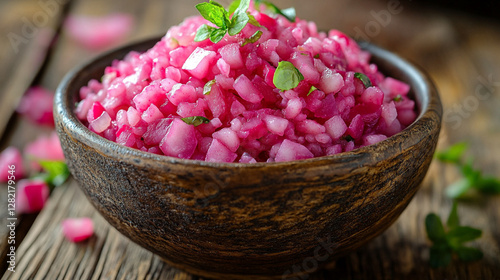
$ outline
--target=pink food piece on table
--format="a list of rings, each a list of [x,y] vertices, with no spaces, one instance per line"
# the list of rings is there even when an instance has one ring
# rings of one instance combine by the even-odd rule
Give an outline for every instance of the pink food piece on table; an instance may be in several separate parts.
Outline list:
[[[72,15],[67,18],[65,22],[65,27],[71,37],[80,44],[89,49],[96,50],[106,48],[117,43],[125,37],[131,30],[135,21],[132,16],[127,14],[116,13],[101,17],[95,17],[79,15]]]
[[[27,118],[35,123],[43,125],[54,126],[53,111],[53,105],[54,93],[44,88],[39,86],[29,88],[22,98],[18,107],[17,112],[27,117]]]
[[[22,156],[20,152],[17,148],[11,146],[2,151],[0,155],[0,182],[9,182],[9,177],[17,179],[20,179],[24,177],[25,173]]]
[[[70,218],[63,220],[61,225],[64,236],[71,242],[80,242],[86,240],[91,237],[94,233],[94,225],[93,221],[89,218]]]
[[[42,210],[50,194],[50,190],[46,183],[42,181],[38,180],[31,180],[25,179],[17,182],[16,199],[16,212],[20,214],[25,213],[34,213],[38,212]]]
[[[54,131],[49,135],[44,135],[40,136],[34,141],[30,143],[26,146],[24,150],[24,154],[31,160],[36,161],[46,160],[47,161],[63,161],[65,160],[63,152],[58,136]],[[39,169],[40,167],[36,162],[32,162],[32,167],[35,169]]]

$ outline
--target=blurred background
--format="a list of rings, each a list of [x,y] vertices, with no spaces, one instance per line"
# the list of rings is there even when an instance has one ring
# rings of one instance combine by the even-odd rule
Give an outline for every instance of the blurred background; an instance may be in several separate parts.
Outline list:
[[[468,142],[477,164],[486,174],[500,175],[500,25],[497,1],[456,1],[366,0],[275,0],[275,4],[280,8],[296,7],[298,17],[316,22],[320,30],[338,29],[357,39],[372,42],[396,53],[425,69],[435,81],[444,105],[443,126],[439,149],[459,141]],[[28,120],[15,112],[24,93],[32,86],[39,86],[53,92],[65,74],[76,66],[107,50],[132,42],[165,34],[169,27],[180,23],[183,18],[198,13],[194,7],[200,0],[144,0],[140,1],[106,0],[0,0],[0,151],[11,145],[20,149],[40,135],[50,133],[53,128],[49,125],[41,125]],[[427,265],[428,243],[423,227],[423,218],[432,210],[443,217],[449,213],[451,201],[443,195],[444,188],[457,177],[458,173],[433,163],[422,188],[398,222],[383,235],[362,249],[340,261],[337,266],[331,268],[338,275],[344,275],[345,279],[410,277],[461,279],[470,278],[490,279],[499,274],[500,206],[499,200],[484,200],[479,204],[465,204],[463,223],[483,228],[483,237],[478,243],[485,254],[485,261],[467,266],[458,263],[447,270],[431,271]],[[20,218],[19,239],[29,232],[31,226],[37,219],[36,215]],[[0,226],[1,250],[4,257],[6,229]],[[103,34],[101,38],[87,37],[95,33]],[[0,199],[6,201],[6,192],[1,192]],[[98,16],[102,21],[87,21]],[[0,216],[5,217],[5,209],[0,209]],[[221,4],[227,6],[230,0],[222,0]],[[80,197],[81,203],[87,203],[84,197]],[[120,241],[128,245],[126,238]]]

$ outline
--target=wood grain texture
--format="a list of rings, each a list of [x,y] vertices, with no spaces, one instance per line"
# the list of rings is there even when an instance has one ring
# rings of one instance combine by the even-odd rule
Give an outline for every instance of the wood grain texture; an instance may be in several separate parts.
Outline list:
[[[489,174],[500,175],[500,96],[500,52],[497,48],[500,44],[500,24],[496,21],[444,10],[428,9],[413,2],[401,0],[403,11],[391,17],[390,23],[369,39],[377,44],[396,52],[424,67],[434,79],[441,94],[445,112],[463,104],[481,86],[491,93],[486,100],[480,100],[479,106],[457,125],[445,118],[438,148],[443,148],[456,141],[467,141],[472,144],[470,155],[474,155],[476,166]],[[448,268],[432,269],[427,265],[429,244],[423,225],[424,216],[432,211],[445,218],[451,208],[451,201],[442,194],[445,187],[459,178],[459,171],[434,161],[420,190],[395,224],[376,239],[321,271],[311,276],[310,279],[500,279],[500,197],[495,197],[462,203],[459,208],[463,224],[481,228],[484,236],[472,244],[485,251],[485,258],[479,262],[465,263],[455,260]],[[111,228],[93,209],[72,182],[67,188],[56,189],[49,205],[38,217],[31,232],[19,248],[20,266],[26,272],[13,274],[5,273],[2,279],[198,279],[170,267]],[[126,42],[162,33],[168,26],[193,13],[192,5],[198,1],[76,1],[71,13],[104,13],[112,11],[125,11],[135,14],[137,26]],[[387,9],[387,1],[324,1],[320,0],[300,1],[273,1],[281,7],[296,6],[301,17],[317,20],[321,29],[337,28],[355,36],[355,27],[363,29],[374,19],[371,13]],[[52,57],[41,78],[42,84],[53,89],[69,69],[96,54],[76,46],[63,32]],[[61,241],[45,244],[47,240],[58,238],[60,220],[65,217],[62,212],[72,217],[85,216],[93,217],[97,224],[98,234],[91,242],[76,245]],[[16,122],[2,138],[20,146],[27,141],[26,131],[35,127],[19,127]],[[0,13],[6,18],[19,21],[18,11],[25,13],[33,12],[33,6],[20,4],[18,9],[5,9],[9,2],[34,2],[36,1],[0,1]],[[15,75],[25,75],[9,68],[19,59],[9,54],[2,57],[2,66],[9,70],[0,71],[0,88]],[[11,26],[2,24],[0,30],[10,30]],[[479,80],[491,76],[493,83]],[[340,10],[344,11],[331,17],[331,13]],[[2,48],[0,52],[8,52],[10,47]],[[4,97],[7,92],[1,91],[0,98]],[[27,88],[27,84],[18,84]]]

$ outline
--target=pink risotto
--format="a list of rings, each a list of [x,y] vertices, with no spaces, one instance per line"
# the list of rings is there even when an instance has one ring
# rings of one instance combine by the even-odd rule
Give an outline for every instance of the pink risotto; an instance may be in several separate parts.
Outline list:
[[[281,15],[269,15],[250,8],[249,13],[258,21],[256,25],[248,24],[235,36],[226,35],[216,44],[207,39],[200,42],[194,40],[196,32],[201,25],[210,23],[201,16],[188,18],[178,26],[172,27],[156,45],[144,53],[131,52],[122,60],[116,60],[106,69],[101,81],[92,80],[80,90],[80,101],[76,109],[77,116],[92,131],[110,140],[129,147],[152,153],[185,159],[202,160],[212,162],[234,162],[245,163],[290,161],[337,154],[379,142],[401,131],[416,119],[415,102],[407,97],[410,87],[405,83],[383,75],[374,64],[370,64],[370,54],[361,50],[356,42],[339,31],[318,32],[315,23],[297,19],[292,23]],[[280,80],[296,79],[298,83],[294,88],[286,89],[276,87]]]

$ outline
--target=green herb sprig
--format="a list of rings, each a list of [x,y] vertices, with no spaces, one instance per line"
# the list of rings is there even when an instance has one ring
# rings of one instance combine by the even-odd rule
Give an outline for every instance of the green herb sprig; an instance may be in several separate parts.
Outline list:
[[[285,9],[281,9],[272,3],[268,1],[262,0],[255,0],[255,5],[258,10],[260,4],[264,4],[272,13],[279,14],[285,17],[288,21],[293,22],[297,21],[296,20],[296,11],[293,7]]]
[[[368,88],[372,86],[371,80],[365,74],[356,72],[354,75],[354,77],[358,79],[364,84],[365,88]]]
[[[210,122],[211,121],[207,118],[202,116],[195,116],[191,117],[181,118],[181,120],[185,122],[187,124],[192,125],[196,127],[202,124],[206,124]]]
[[[44,172],[36,175],[33,179],[41,179],[51,187],[56,187],[63,184],[67,180],[70,175],[69,169],[64,161],[39,161],[38,163],[41,165]]]
[[[482,174],[481,170],[476,169],[473,167],[473,163],[471,159],[464,161],[463,159],[468,147],[467,143],[458,143],[443,151],[436,153],[436,158],[442,162],[454,164],[459,168],[463,176],[464,177],[452,184],[446,189],[446,195],[453,199],[462,198],[471,190],[476,190],[484,194],[500,194],[500,179],[492,176],[486,176]]]
[[[232,2],[228,11],[220,4],[212,0],[195,5],[197,9],[204,18],[218,27],[209,26],[205,24],[199,27],[195,36],[194,41],[199,42],[209,39],[214,43],[221,41],[226,34],[233,36],[241,32],[248,22],[249,23],[260,26],[253,16],[247,12],[250,4],[250,0],[239,0]]]
[[[473,261],[481,259],[483,257],[483,253],[478,249],[471,247],[467,247],[463,245],[464,243],[475,240],[482,235],[482,231],[478,229],[466,226],[460,226],[459,216],[457,210],[457,203],[454,204],[447,221],[447,232],[445,229],[441,221],[440,217],[433,213],[426,216],[425,223],[428,238],[434,243],[430,249],[430,265],[435,268],[438,267],[446,266],[451,262],[453,253],[457,254],[459,259],[465,261]]]
[[[285,61],[280,61],[273,77],[273,82],[276,87],[281,90],[289,90],[297,87],[300,81],[304,80],[304,76],[300,72],[291,62]]]

